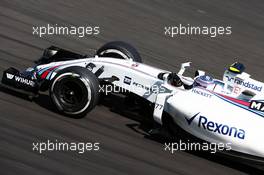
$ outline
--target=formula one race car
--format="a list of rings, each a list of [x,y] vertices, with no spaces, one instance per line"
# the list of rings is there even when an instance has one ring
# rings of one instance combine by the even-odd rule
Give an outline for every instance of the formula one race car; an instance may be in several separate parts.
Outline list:
[[[154,108],[153,116],[155,121],[163,126],[168,116],[173,122],[192,135],[202,140],[212,143],[231,143],[233,151],[240,153],[256,160],[263,161],[264,155],[264,143],[262,140],[264,137],[264,94],[263,83],[250,78],[250,75],[244,72],[245,66],[240,63],[234,63],[224,73],[223,81],[215,79],[205,74],[205,72],[200,70],[196,71],[194,78],[184,76],[183,73],[190,63],[186,63],[182,64],[180,71],[175,73],[143,64],[140,55],[131,45],[118,41],[114,41],[106,44],[99,49],[94,56],[90,57],[85,56],[52,46],[46,49],[41,59],[37,61],[37,65],[22,72],[19,71],[14,68],[10,68],[4,71],[2,79],[2,86],[11,89],[25,93],[33,97],[37,95],[39,91],[45,91],[49,90],[50,96],[57,109],[63,113],[75,117],[84,116],[96,106],[100,93],[109,91],[118,88],[126,90],[150,102]]]

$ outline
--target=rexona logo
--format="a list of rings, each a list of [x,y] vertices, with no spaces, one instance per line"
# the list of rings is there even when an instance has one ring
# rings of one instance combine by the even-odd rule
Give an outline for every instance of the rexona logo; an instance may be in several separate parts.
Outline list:
[[[193,121],[196,117],[199,117],[197,125],[198,127],[203,129],[209,132],[211,132],[219,134],[228,136],[233,137],[240,139],[245,139],[245,130],[234,127],[231,127],[225,124],[223,124],[208,120],[205,116],[199,115],[201,113],[198,113],[189,119],[185,117],[186,121],[187,121],[188,125],[191,125]]]
[[[252,83],[248,82],[244,82],[243,80],[227,76],[225,77],[227,78],[229,82],[234,82],[236,84],[241,85],[247,88],[248,88],[261,92],[262,90],[262,86],[258,86]]]
[[[255,110],[259,111],[264,112],[264,102],[257,101],[253,100],[254,101],[251,101],[249,108]]]

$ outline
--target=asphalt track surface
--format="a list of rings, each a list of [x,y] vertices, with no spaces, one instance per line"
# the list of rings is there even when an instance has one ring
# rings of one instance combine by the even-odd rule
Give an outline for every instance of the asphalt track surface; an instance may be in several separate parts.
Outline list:
[[[209,72],[217,78],[221,78],[224,68],[231,63],[238,60],[244,63],[253,77],[263,81],[264,54],[263,50],[264,42],[264,2],[260,0],[232,0],[186,0],[172,0],[164,1],[160,0],[108,1],[99,0],[93,1],[80,0],[76,1],[68,0],[49,0],[41,1],[29,0],[25,1],[15,0],[0,0],[0,71],[12,66],[22,69],[32,65],[34,60],[40,57],[44,48],[54,45],[82,53],[87,53],[99,47],[106,42],[114,40],[122,40],[130,43],[137,47],[142,56],[145,63],[173,71],[177,71],[181,62],[192,61],[192,71],[199,68]],[[254,170],[239,164],[232,163],[213,156],[203,156],[179,151],[173,154],[165,152],[162,142],[147,137],[147,131],[151,127],[143,122],[144,114],[134,115],[128,112],[117,112],[122,110],[122,100],[110,99],[109,105],[100,105],[83,119],[73,119],[62,116],[55,112],[47,96],[43,95],[38,99],[32,102],[13,94],[0,91],[0,174],[116,174],[179,174],[183,175],[192,174],[257,174]],[[206,36],[184,36],[171,38],[164,35],[164,26],[174,26],[181,23],[185,24],[215,26],[232,26],[232,35],[213,38]],[[100,35],[81,38],[70,36],[46,36],[41,38],[32,34],[32,26],[47,25],[47,23],[62,25],[89,26],[100,26]],[[100,150],[81,154],[74,152],[46,152],[42,154],[32,151],[32,142],[48,141],[46,140],[73,142],[100,142]]]

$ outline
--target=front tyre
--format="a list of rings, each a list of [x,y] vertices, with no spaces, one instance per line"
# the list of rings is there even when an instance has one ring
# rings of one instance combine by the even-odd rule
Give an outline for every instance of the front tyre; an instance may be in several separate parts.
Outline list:
[[[95,107],[98,101],[99,95],[99,84],[98,80],[94,74],[88,70],[82,67],[74,66],[65,69],[58,73],[54,79],[50,87],[50,96],[57,109],[62,113],[68,115],[72,117],[77,118],[83,117]]]
[[[96,55],[98,55],[100,57],[109,57],[127,60],[133,60],[131,61],[142,63],[142,60],[140,55],[136,49],[131,45],[125,42],[119,41],[113,41],[107,43],[97,50]]]

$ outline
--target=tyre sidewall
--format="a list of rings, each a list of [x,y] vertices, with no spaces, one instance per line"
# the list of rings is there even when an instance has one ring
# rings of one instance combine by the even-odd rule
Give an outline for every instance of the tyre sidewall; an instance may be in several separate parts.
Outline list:
[[[58,73],[53,80],[50,87],[50,96],[57,109],[62,113],[77,118],[82,117],[95,107],[98,101],[98,93],[99,83],[97,79],[94,74],[88,70],[82,67],[74,67],[76,66],[68,68]],[[79,82],[83,84],[82,86],[85,87],[85,93],[86,97],[82,97],[86,100],[87,97],[87,101],[83,104],[80,104],[84,107],[80,107],[77,111],[72,111],[65,108],[65,105],[63,105],[61,99],[59,99],[59,94],[55,94],[61,90],[55,89],[60,87],[55,87],[59,85],[60,81],[62,81],[66,78],[70,78],[70,77],[74,78],[73,80],[77,78]]]
[[[121,52],[129,58],[124,58],[122,59],[126,59],[141,63],[142,63],[142,59],[141,59],[140,55],[134,47],[127,43],[120,41],[115,41],[107,43],[104,45],[99,49],[98,50],[96,54],[99,56],[103,56],[102,53],[108,50],[115,50]]]

